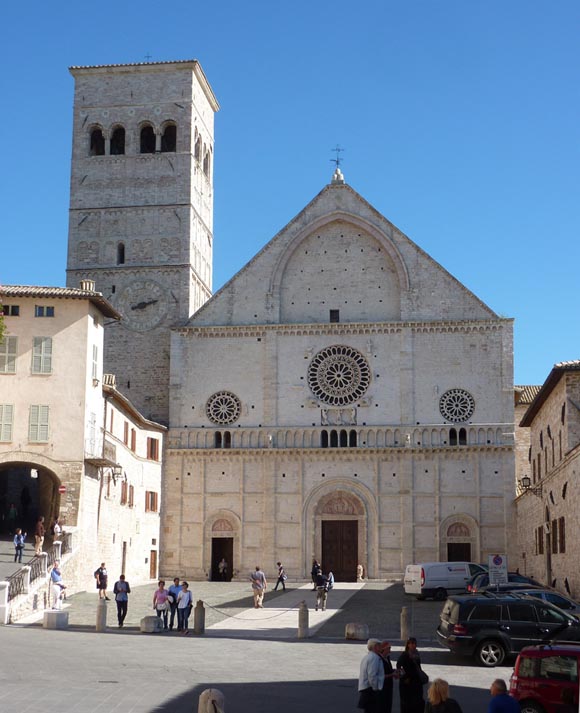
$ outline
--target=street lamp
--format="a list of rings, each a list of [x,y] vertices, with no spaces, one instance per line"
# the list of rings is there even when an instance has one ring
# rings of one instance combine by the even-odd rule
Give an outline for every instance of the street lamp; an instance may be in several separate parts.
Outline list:
[[[541,484],[532,488],[530,476],[524,475],[519,482],[520,488],[522,493],[530,492],[541,499],[543,490],[542,484]]]

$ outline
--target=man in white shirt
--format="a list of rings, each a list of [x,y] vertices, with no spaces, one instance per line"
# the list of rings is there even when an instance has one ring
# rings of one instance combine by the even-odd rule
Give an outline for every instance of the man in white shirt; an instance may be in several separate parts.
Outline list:
[[[359,698],[358,708],[362,709],[368,713],[374,713],[377,709],[379,693],[382,689],[384,682],[384,668],[379,652],[381,642],[376,639],[369,639],[367,643],[368,652],[362,660],[360,666],[360,671],[358,684]]]

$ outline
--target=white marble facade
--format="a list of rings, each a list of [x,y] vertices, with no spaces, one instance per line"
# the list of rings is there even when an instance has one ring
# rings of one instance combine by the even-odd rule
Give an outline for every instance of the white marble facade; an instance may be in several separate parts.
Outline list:
[[[514,469],[513,349],[512,320],[499,317],[348,186],[339,170],[329,185],[191,318],[187,326],[173,330],[171,341],[170,428],[165,464],[161,570],[168,575],[176,571],[191,578],[213,576],[219,556],[230,560],[234,573],[247,572],[257,563],[271,572],[280,558],[291,576],[307,576],[314,556],[343,579],[354,579],[356,563],[362,564],[368,577],[378,578],[402,572],[408,562],[455,558],[482,562],[490,552],[510,552],[513,525]]]

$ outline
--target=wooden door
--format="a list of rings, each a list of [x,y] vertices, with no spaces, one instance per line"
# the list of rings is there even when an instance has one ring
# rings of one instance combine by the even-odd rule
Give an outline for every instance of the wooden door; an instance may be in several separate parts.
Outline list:
[[[157,551],[153,549],[150,553],[150,579],[157,579]]]
[[[330,520],[322,522],[322,567],[325,574],[332,570],[336,581],[356,582],[356,571],[358,563],[358,522],[351,520],[345,521]]]
[[[447,558],[449,562],[471,562],[471,543],[448,543],[447,548]]]

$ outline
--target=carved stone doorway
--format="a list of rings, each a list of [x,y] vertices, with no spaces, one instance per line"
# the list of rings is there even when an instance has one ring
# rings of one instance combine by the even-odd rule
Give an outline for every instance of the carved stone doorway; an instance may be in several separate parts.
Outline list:
[[[454,543],[447,543],[447,561],[452,562],[471,562],[471,544],[469,543],[454,542]]]
[[[232,577],[233,563],[233,553],[234,537],[212,537],[211,569],[211,581],[230,581]],[[219,564],[222,559],[225,559],[227,566],[225,580],[222,580],[219,571]]]

